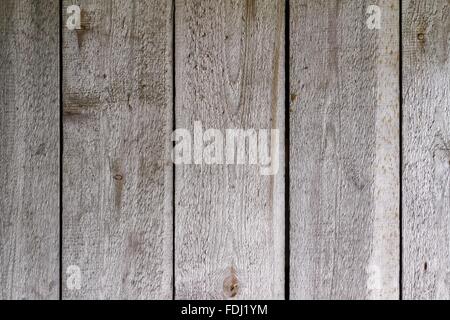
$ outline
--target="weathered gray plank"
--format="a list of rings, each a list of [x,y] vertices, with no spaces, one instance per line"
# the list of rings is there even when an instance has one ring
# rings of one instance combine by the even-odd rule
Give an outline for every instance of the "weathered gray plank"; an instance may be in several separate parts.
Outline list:
[[[284,1],[261,0],[237,1],[189,1],[177,0],[176,8],[176,127],[188,129],[193,134],[194,121],[202,121],[203,130],[213,128],[225,133],[226,128],[259,129],[279,128],[280,132],[279,159],[280,166],[277,175],[263,177],[256,165],[226,165],[177,165],[175,185],[175,237],[175,281],[176,299],[222,299],[226,298],[245,299],[279,299],[284,297],[284,173],[283,149],[284,131]]]
[[[172,61],[171,57],[172,21],[172,3],[165,0],[142,0],[92,1],[78,1],[82,11],[82,30],[71,31],[64,27],[64,168],[63,265],[64,273],[71,264],[81,269],[81,290],[70,290],[65,284],[70,275],[64,274],[64,299],[170,299],[172,295],[172,165],[170,161],[172,117]],[[64,17],[66,8],[73,2],[64,1]]]
[[[432,0],[430,1],[403,1],[404,75],[403,144],[404,161],[403,166],[403,203],[404,267],[403,273],[404,297],[408,299],[450,299],[450,151],[450,2],[446,0]]]
[[[0,299],[58,299],[59,239],[59,93],[58,42],[59,26],[58,1],[2,0],[0,5],[0,178],[2,182],[0,186]]]
[[[301,0],[291,1],[290,54],[291,107],[290,116],[290,180],[291,248],[290,285],[291,299],[397,299],[399,295],[399,136],[398,132],[399,92],[399,12],[398,1],[334,1]],[[378,5],[382,10],[381,30],[370,30],[366,25],[368,5]]]

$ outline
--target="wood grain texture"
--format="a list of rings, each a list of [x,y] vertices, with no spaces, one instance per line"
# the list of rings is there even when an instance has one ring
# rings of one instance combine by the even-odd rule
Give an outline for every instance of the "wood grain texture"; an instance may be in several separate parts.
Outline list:
[[[290,95],[290,220],[291,224],[290,241],[291,254],[290,277],[291,299],[399,299],[399,122],[399,12],[398,1],[332,1],[302,0],[290,2]],[[370,30],[365,23],[369,16],[366,12],[369,5],[378,5],[382,10],[381,30]]]
[[[403,1],[403,49],[404,54],[403,67],[404,72],[403,149],[404,160],[403,167],[403,211],[404,259],[403,282],[405,299],[450,299],[450,116],[450,2],[446,0],[433,0],[431,1]]]
[[[258,165],[194,165],[177,165],[175,183],[175,283],[176,299],[283,299],[284,292],[284,120],[284,1],[261,0],[235,1],[189,1],[177,0],[176,5],[176,128],[187,129],[193,134],[194,121],[201,121],[204,129],[219,129],[224,135],[226,129],[279,129],[280,138],[278,175],[262,176]]]
[[[58,1],[4,0],[0,2],[0,175],[1,182],[0,189],[0,299],[57,299],[59,284],[58,272],[59,266],[59,95],[58,37],[59,29]]]
[[[81,30],[70,31],[64,28],[64,166],[63,264],[64,280],[63,299],[170,299],[172,295],[172,218],[173,211],[172,165],[170,161],[172,117],[172,3],[165,0],[106,1],[100,0],[92,1],[78,1],[82,11]],[[68,290],[66,269],[73,264],[81,269],[81,290]],[[73,2],[64,1],[64,10]]]

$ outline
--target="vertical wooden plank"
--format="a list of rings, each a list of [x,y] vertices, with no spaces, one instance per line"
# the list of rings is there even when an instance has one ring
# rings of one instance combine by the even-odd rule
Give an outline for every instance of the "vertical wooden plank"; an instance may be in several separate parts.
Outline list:
[[[81,30],[64,30],[64,168],[63,261],[64,273],[71,265],[81,269],[81,290],[71,290],[65,284],[74,269],[64,276],[64,299],[170,299],[172,295],[172,164],[170,160],[172,117],[172,73],[171,69],[172,9],[171,1],[159,0],[109,1],[99,0],[91,1],[77,1],[81,8]],[[64,10],[73,2],[64,1]]]
[[[290,182],[291,246],[290,286],[292,299],[397,299],[399,295],[399,151],[398,117],[399,107],[399,1],[390,0],[368,1],[332,1],[302,0],[291,2],[290,26],[290,81],[291,99],[290,122]],[[365,13],[371,4],[381,7],[381,29],[369,29],[366,22],[370,15]]]
[[[189,164],[176,166],[175,193],[175,254],[175,281],[176,299],[279,299],[284,297],[284,163],[283,159],[284,121],[284,1],[261,0],[235,1],[189,1],[177,0],[176,5],[176,129],[187,129],[192,136],[195,121],[200,121],[203,130],[218,129],[222,134],[226,134],[226,129],[279,129],[279,159],[279,169],[276,175],[262,176],[258,165],[225,165]],[[274,143],[270,147],[272,153],[275,149]]]
[[[59,284],[59,149],[59,48],[58,44],[59,26],[58,1],[4,0],[0,2],[0,176],[2,182],[0,186],[0,299],[57,299]]]
[[[403,273],[404,299],[450,299],[450,293],[450,214],[450,48],[450,2],[446,0],[432,0],[430,1],[403,1],[403,40],[404,63],[403,70],[404,97],[403,120],[403,203],[404,269]]]

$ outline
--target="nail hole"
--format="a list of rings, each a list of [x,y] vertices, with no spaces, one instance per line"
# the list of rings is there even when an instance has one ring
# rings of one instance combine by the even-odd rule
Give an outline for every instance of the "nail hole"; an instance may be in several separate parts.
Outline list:
[[[120,181],[123,179],[123,176],[119,174],[116,174],[113,178],[115,179],[113,180]]]

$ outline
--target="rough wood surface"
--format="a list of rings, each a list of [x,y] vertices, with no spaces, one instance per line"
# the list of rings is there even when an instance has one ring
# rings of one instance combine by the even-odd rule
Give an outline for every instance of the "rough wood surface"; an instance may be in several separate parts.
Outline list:
[[[172,10],[171,1],[162,0],[108,1],[83,1],[76,2],[82,9],[81,30],[70,31],[64,27],[64,46],[63,50],[64,68],[63,86],[64,94],[64,150],[63,279],[63,299],[170,299],[172,295],[172,165],[170,161],[172,117],[172,62],[171,58]],[[67,268],[72,265],[81,268],[81,290],[71,290],[66,286]],[[65,11],[72,1],[64,1],[64,20],[68,17]]]
[[[58,42],[59,26],[58,1],[2,0],[0,4],[0,196],[0,299],[57,299],[59,284],[59,107],[59,91]]]
[[[450,119],[450,2],[446,0],[433,0],[429,1],[403,1],[403,42],[404,98],[403,121],[403,202],[404,268],[403,272],[404,298],[409,299],[450,299]]]
[[[332,1],[303,0],[291,1],[290,24],[291,61],[290,74],[291,89],[290,132],[290,211],[291,219],[290,246],[291,250],[290,289],[291,299],[397,299],[399,295],[399,137],[398,129],[399,95],[399,12],[398,1]],[[382,11],[381,30],[370,30],[366,24],[369,15],[365,12],[370,5],[378,5]]]
[[[175,283],[176,299],[282,299],[284,295],[284,158],[283,150],[284,132],[284,1],[261,0],[235,1],[187,1],[177,0],[176,5],[176,127],[188,129],[193,134],[194,121],[201,121],[204,129],[219,129],[223,134],[227,128],[258,129],[278,128],[280,132],[279,174],[272,176],[261,176],[258,165],[176,165],[175,202]]]

